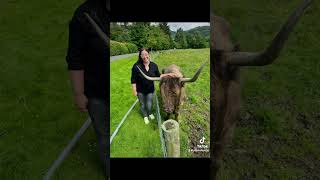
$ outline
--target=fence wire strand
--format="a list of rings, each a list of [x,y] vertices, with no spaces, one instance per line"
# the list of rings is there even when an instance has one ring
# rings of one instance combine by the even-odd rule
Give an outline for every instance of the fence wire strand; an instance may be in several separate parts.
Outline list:
[[[161,117],[159,107],[158,99],[156,93],[155,94],[156,105],[157,119],[158,125],[160,136],[161,143],[163,152],[163,156],[166,157],[167,157],[166,145],[165,145],[163,132],[161,126]]]
[[[122,119],[121,121],[113,133],[110,139],[110,144],[111,144],[114,138],[117,134],[120,128],[124,122],[131,111],[137,103],[138,101],[138,99],[136,99],[136,100],[130,108]]]

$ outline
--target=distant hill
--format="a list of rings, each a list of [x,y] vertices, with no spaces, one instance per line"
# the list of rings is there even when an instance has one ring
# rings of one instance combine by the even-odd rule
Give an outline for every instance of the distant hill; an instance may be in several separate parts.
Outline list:
[[[197,31],[201,33],[200,34],[207,38],[209,38],[210,34],[210,26],[200,26],[196,27],[185,32],[189,33],[193,33]]]
[[[210,35],[210,26],[199,26],[197,27],[196,27],[186,31],[185,32],[189,33],[193,33],[197,31],[207,39],[209,39]],[[170,31],[172,37],[174,38],[176,34],[176,31]]]

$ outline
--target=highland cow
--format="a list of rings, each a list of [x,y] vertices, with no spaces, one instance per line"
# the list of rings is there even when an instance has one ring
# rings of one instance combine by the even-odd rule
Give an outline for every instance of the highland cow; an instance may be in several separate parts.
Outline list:
[[[211,38],[211,69],[211,102],[213,109],[211,109],[211,125],[213,136],[211,146],[211,179],[215,180],[223,157],[223,152],[227,144],[230,143],[232,134],[236,124],[240,117],[241,96],[240,77],[240,66],[262,66],[270,64],[278,57],[280,52],[289,36],[290,33],[305,10],[313,0],[304,0],[300,6],[293,12],[271,43],[265,50],[258,52],[244,52],[240,51],[239,45],[234,45],[231,40],[230,30],[231,31],[230,26],[226,20],[220,17],[211,14]]]

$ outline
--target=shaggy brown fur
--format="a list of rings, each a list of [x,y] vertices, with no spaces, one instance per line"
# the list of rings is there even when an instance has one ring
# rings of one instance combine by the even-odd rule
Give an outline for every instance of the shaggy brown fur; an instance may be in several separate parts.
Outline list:
[[[181,82],[179,77],[165,77],[161,79],[160,84],[160,91],[162,99],[163,104],[163,108],[167,115],[166,119],[169,119],[171,114],[175,114],[175,120],[179,121],[178,120],[179,112],[179,108],[182,102],[185,98],[184,82]]]

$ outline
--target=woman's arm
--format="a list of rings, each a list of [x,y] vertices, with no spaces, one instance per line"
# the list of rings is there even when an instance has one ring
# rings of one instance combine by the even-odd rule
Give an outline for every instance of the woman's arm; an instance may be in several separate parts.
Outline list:
[[[87,106],[88,100],[84,93],[84,71],[82,70],[71,70],[69,71],[71,83],[74,98],[74,102],[79,111],[83,112],[87,112]]]
[[[137,96],[136,86],[136,82],[137,76],[136,78],[137,72],[135,65],[132,67],[131,78],[132,90],[133,96]]]
[[[77,108],[82,112],[86,112],[87,110],[87,106],[88,100],[84,93],[84,61],[82,57],[82,53],[85,46],[85,42],[83,28],[78,16],[76,13],[69,24],[69,34],[68,47],[66,59],[67,64],[72,88],[74,102]]]
[[[132,84],[132,86],[133,96],[137,96],[136,85],[137,84]]]
[[[174,73],[170,73],[160,74],[159,70],[157,65],[155,63],[156,68],[155,75],[156,73],[156,77],[160,77],[160,78],[168,76],[175,77],[175,74]]]
[[[161,73],[160,78],[168,76],[172,77],[176,77],[175,73],[165,73],[167,74],[162,74]]]

